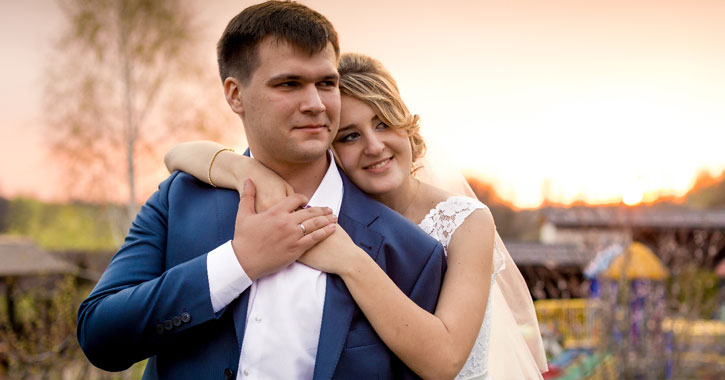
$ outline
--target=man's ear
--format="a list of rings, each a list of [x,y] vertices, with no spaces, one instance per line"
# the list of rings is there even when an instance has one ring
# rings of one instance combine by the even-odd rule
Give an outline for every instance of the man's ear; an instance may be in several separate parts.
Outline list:
[[[231,77],[227,77],[224,81],[224,91],[226,100],[229,105],[233,111],[241,116],[244,112],[242,94],[243,90],[240,82],[235,78]]]

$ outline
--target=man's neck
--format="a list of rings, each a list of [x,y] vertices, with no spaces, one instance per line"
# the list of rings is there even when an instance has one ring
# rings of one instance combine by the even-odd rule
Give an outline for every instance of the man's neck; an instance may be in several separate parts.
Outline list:
[[[327,152],[323,157],[312,162],[298,163],[286,163],[255,157],[266,166],[274,171],[292,186],[296,193],[300,193],[310,198],[319,186],[327,171],[330,164]]]

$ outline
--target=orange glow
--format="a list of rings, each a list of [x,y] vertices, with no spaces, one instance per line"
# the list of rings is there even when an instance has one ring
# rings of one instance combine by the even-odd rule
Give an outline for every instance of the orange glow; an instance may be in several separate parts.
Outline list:
[[[725,50],[721,47],[725,37],[725,2],[717,0],[685,1],[564,0],[553,2],[522,0],[508,2],[433,1],[424,3],[374,0],[363,3],[322,0],[301,1],[329,17],[339,33],[342,50],[369,54],[381,60],[396,79],[409,108],[422,116],[422,131],[429,144],[444,150],[453,166],[492,184],[500,195],[518,207],[535,207],[545,201],[563,204],[582,201],[594,204],[651,202],[663,196],[681,197],[693,186],[696,173],[703,170],[713,174],[725,170],[722,144],[725,138]],[[10,50],[0,71],[0,126],[0,159],[5,163],[0,191],[7,195],[30,193],[48,197],[59,197],[59,175],[50,169],[43,140],[42,75],[50,45],[63,21],[53,0],[37,2],[9,2],[0,13],[0,42]],[[254,1],[233,2],[211,1],[197,4],[203,29],[199,51],[211,72],[215,72],[214,45],[230,17]],[[143,180],[145,197],[165,175],[163,169]],[[225,107],[220,87],[218,101]]]

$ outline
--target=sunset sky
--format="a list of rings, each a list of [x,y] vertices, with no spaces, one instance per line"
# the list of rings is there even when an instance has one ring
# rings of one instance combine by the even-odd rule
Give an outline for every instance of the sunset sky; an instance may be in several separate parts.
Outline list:
[[[539,205],[545,192],[554,201],[586,200],[590,202],[637,201],[647,193],[681,194],[691,185],[699,169],[719,173],[725,166],[725,0],[670,1],[568,0],[492,1],[301,1],[327,16],[339,32],[342,50],[365,53],[380,59],[396,78],[409,108],[422,116],[424,134],[436,157],[444,156],[468,175],[476,175],[494,184],[502,196],[525,208]],[[58,174],[45,163],[49,159],[43,137],[42,72],[52,58],[50,45],[64,23],[57,6],[52,0],[6,1],[0,7],[0,45],[4,50],[0,66],[0,159],[3,163],[0,192],[7,196],[22,194],[52,199],[59,197]],[[246,1],[191,2],[198,10],[204,32],[198,55],[215,72],[214,46],[228,20],[251,2]],[[224,102],[220,85],[218,102]],[[164,177],[146,180],[157,183]]]

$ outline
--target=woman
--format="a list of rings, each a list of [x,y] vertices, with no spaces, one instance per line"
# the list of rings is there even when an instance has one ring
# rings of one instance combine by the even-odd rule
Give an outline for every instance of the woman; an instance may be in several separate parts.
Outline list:
[[[448,266],[435,314],[425,311],[405,296],[370,257],[353,243],[341,228],[298,260],[322,271],[339,275],[345,282],[355,300],[385,344],[410,368],[423,378],[491,379],[488,356],[492,317],[490,296],[496,282],[496,276],[504,267],[506,259],[488,208],[473,198],[457,196],[417,179],[413,174],[413,165],[424,153],[425,145],[419,133],[419,117],[410,113],[401,98],[395,81],[379,62],[363,55],[346,54],[341,57],[339,69],[342,111],[339,130],[333,142],[333,149],[345,173],[359,188],[412,221],[441,242],[448,256]],[[293,190],[278,177],[253,159],[219,149],[219,145],[207,141],[178,145],[167,154],[166,161],[169,170],[184,170],[202,180],[220,186],[240,189],[245,177],[252,178],[260,191],[257,206],[264,209]],[[514,366],[524,368],[521,374],[508,368],[493,378],[541,378],[534,359],[524,345],[524,354],[515,356]],[[506,300],[498,301],[506,311]]]

